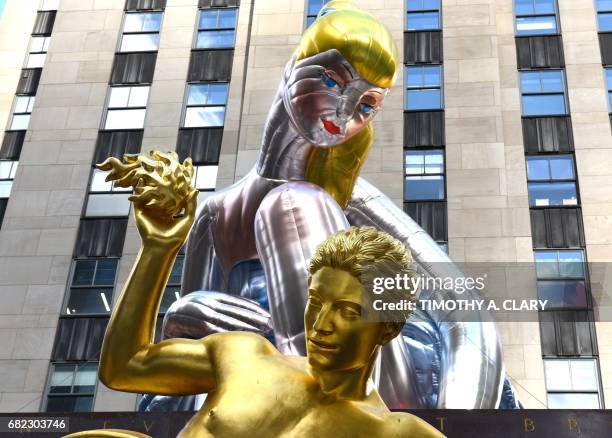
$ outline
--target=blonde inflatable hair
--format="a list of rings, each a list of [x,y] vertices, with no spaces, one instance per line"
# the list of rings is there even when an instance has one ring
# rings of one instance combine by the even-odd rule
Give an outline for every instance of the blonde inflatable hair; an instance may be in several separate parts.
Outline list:
[[[335,48],[364,79],[381,88],[390,88],[394,84],[399,63],[397,48],[390,32],[378,19],[362,10],[349,0],[334,0],[324,5],[322,11],[316,20],[305,32],[294,54],[298,61]],[[306,171],[306,179],[322,187],[344,208],[350,199],[354,185],[371,147],[374,137],[374,130],[370,122],[363,130],[343,143],[331,148],[313,148]]]

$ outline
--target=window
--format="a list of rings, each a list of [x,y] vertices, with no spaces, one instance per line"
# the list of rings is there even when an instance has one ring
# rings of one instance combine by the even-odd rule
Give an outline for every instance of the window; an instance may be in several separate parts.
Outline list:
[[[35,101],[35,96],[16,96],[10,128],[12,130],[27,130],[29,123],[31,114]]]
[[[224,125],[225,111],[225,106],[227,101],[228,87],[228,83],[206,83],[202,84],[192,84],[188,85],[188,89],[187,106],[185,116],[184,127],[220,127]]]
[[[535,257],[538,297],[543,300],[548,300],[547,308],[587,308],[586,277],[584,254],[582,250],[537,250],[533,253]]]
[[[600,32],[608,32],[612,31],[612,0],[596,0],[596,7],[597,13],[598,27]]]
[[[127,12],[125,16],[123,31],[120,46],[120,52],[133,52],[154,51],[158,50],[159,42],[159,33],[161,25],[162,16],[162,12]]]
[[[557,11],[556,0],[515,0],[516,28],[516,36],[541,35],[558,34]]]
[[[440,21],[440,0],[406,0],[406,7],[407,15],[405,25],[405,30],[411,31],[428,30],[436,30],[441,28]]]
[[[109,172],[102,171],[98,169],[93,169],[93,172],[87,204],[85,216],[89,217],[120,216],[128,216],[130,207],[129,196],[131,196],[131,187],[125,188],[117,187],[115,182],[106,182],[105,179]]]
[[[180,299],[181,279],[184,259],[184,255],[178,255],[176,259],[169,277],[162,299],[160,306],[159,313],[165,313],[174,302]]]
[[[112,302],[113,290],[118,263],[118,259],[109,258],[107,259],[78,259],[73,262],[72,274],[67,302],[62,314],[66,315],[99,314],[109,314]]]
[[[108,109],[104,129],[110,130],[119,129],[143,129],[150,86],[141,86],[129,87],[119,86],[117,87],[111,87],[109,96]]]
[[[44,67],[47,52],[50,40],[50,37],[40,36],[32,36],[30,44],[29,52],[25,68],[40,68]]]
[[[599,380],[596,359],[544,359],[548,404],[548,408],[553,409],[597,409],[601,408],[599,392]]]
[[[442,67],[439,65],[432,66],[406,66],[405,71],[405,79],[404,79],[406,91],[405,98],[405,110],[431,110],[442,109]]]
[[[12,187],[13,182],[15,178],[16,172],[18,165],[18,161],[0,160],[0,199],[9,197]]]
[[[608,94],[609,112],[612,113],[612,68],[606,68],[605,70],[606,74],[606,78]]]
[[[214,190],[216,185],[218,166],[214,165],[194,165],[195,174],[194,185],[196,189],[201,190]]]
[[[84,412],[91,411],[93,404],[93,399],[95,391],[97,379],[97,363],[84,363],[72,364],[68,363],[66,364],[52,364],[52,370],[48,386],[46,407],[44,412]]]
[[[565,115],[567,112],[565,94],[565,87],[563,71],[559,70],[552,70],[548,71],[521,71],[520,76],[522,100],[522,108],[523,116]]]
[[[61,0],[43,0],[42,5],[40,9],[42,11],[47,11],[58,10],[59,2]]]
[[[578,204],[576,183],[575,176],[573,155],[556,155],[554,156],[532,156],[527,158],[527,169],[529,202],[531,206],[572,206]]]
[[[201,11],[198,28],[198,34],[196,44],[196,48],[203,49],[222,49],[233,48],[235,44],[235,40],[237,16],[237,8],[220,8],[218,9],[207,9]]]
[[[444,152],[441,150],[428,150],[426,151],[414,150],[405,151],[405,201],[435,200],[441,200],[445,198],[444,175]]]
[[[436,242],[442,251],[446,253],[447,254],[449,254],[449,251],[448,242]]]
[[[307,4],[306,27],[309,27],[316,19],[320,11],[324,4],[328,2],[328,0],[307,0]]]

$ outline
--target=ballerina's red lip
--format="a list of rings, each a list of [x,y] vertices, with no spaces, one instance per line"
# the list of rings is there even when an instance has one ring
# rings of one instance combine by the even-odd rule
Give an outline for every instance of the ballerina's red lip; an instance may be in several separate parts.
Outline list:
[[[323,118],[321,118],[321,120],[325,129],[330,133],[334,135],[339,135],[341,131],[339,127],[329,120],[327,120]]]

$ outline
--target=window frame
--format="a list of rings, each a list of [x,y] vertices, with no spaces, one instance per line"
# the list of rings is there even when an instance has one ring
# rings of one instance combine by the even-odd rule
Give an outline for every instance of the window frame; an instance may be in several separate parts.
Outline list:
[[[523,70],[519,70],[519,86],[521,110],[521,118],[527,118],[554,117],[567,117],[570,113],[569,103],[567,89],[567,83],[564,69],[554,68],[556,69],[545,69]],[[536,92],[530,91],[524,92],[522,84],[522,73],[540,73],[540,85],[543,81],[541,73],[546,73],[550,72],[559,72],[561,76],[563,90],[561,92],[557,91],[540,91]],[[525,110],[526,106],[524,101],[524,97],[529,96],[557,96],[562,94],[564,105],[564,113],[548,114],[525,114]]]
[[[29,125],[31,118],[36,99],[36,95],[26,94],[16,94],[13,100],[13,104],[11,110],[11,115],[9,119],[9,122],[7,131],[26,131],[29,129]],[[14,120],[15,116],[28,116],[27,121],[27,125],[25,129],[19,129],[13,128]],[[17,112],[17,104],[19,99],[27,97],[28,101],[25,112]],[[30,106],[31,104],[31,108],[28,112],[27,110]]]
[[[547,409],[549,404],[549,394],[596,394],[598,399],[599,409],[605,409],[604,405],[603,392],[601,377],[601,372],[598,358],[594,356],[590,356],[586,357],[543,357],[544,365],[544,381],[546,389],[547,399]],[[594,363],[594,367],[597,390],[561,390],[557,389],[551,390],[548,387],[548,380],[546,374],[546,362],[556,362],[554,361],[563,362],[568,362],[570,377],[570,383],[573,385],[571,381],[572,374],[571,373],[571,364],[574,362],[589,361]],[[584,408],[574,408],[568,407],[567,409],[586,409]]]
[[[446,160],[444,148],[432,147],[426,148],[404,148],[404,159],[403,198],[403,203],[428,202],[445,202],[447,198]],[[442,198],[426,199],[425,198],[419,199],[407,199],[407,193],[406,189],[407,183],[409,177],[415,178],[416,177],[424,177],[427,176],[438,176],[442,177],[442,184],[443,194]],[[426,155],[429,152],[441,152],[442,160],[442,172],[428,173],[424,170],[427,163],[423,162],[423,173],[417,174],[409,174],[405,171],[407,166],[406,159],[409,153],[421,153]]]
[[[515,36],[519,38],[523,37],[542,36],[558,36],[562,33],[560,20],[559,19],[559,8],[557,0],[553,0],[554,8],[554,13],[543,13],[523,14],[516,14],[516,0],[513,1],[514,23],[514,30]],[[520,34],[518,30],[518,18],[530,18],[532,17],[554,17],[556,27],[555,32],[551,33],[526,33]],[[535,2],[538,0],[532,0],[534,7],[535,12]]]
[[[563,153],[559,154],[545,154],[525,155],[525,166],[527,177],[528,198],[529,208],[575,208],[581,206],[580,192],[578,182],[576,161],[574,155],[570,153]],[[559,183],[573,183],[576,194],[576,204],[555,204],[541,205],[531,204],[530,185],[536,183],[552,184]],[[557,157],[571,157],[572,165],[573,178],[565,178],[557,179],[553,178],[549,159]],[[528,161],[537,159],[544,159],[548,160],[548,167],[550,175],[550,179],[532,179],[529,174]]]
[[[40,412],[47,412],[49,398],[70,397],[91,396],[91,406],[89,411],[80,411],[83,412],[92,412],[95,405],[97,394],[98,385],[100,381],[98,376],[99,362],[95,361],[77,361],[73,362],[67,361],[59,361],[57,362],[51,362],[47,372],[47,378],[45,384],[43,395],[40,405]],[[50,389],[54,370],[57,365],[62,366],[69,365],[73,365],[75,369],[73,372],[73,378],[71,388],[73,388],[77,370],[78,366],[91,365],[96,365],[96,382],[92,393],[76,393],[72,392],[68,393],[63,393],[51,394]],[[75,413],[79,411],[71,411]]]
[[[143,130],[145,126],[146,122],[147,109],[150,98],[151,84],[143,83],[144,84],[130,85],[110,85],[108,88],[106,100],[105,104],[105,108],[100,130],[103,131],[114,131],[137,130]],[[148,88],[147,101],[144,106],[139,105],[137,106],[129,106],[129,95],[128,98],[128,106],[122,107],[109,106],[113,90],[121,88]],[[142,126],[138,127],[121,127],[117,128],[107,127],[108,117],[109,113],[123,111],[144,111],[144,114]]]
[[[161,32],[163,26],[164,12],[163,10],[131,10],[124,12],[122,21],[120,37],[117,44],[116,53],[128,54],[129,53],[154,53],[159,51]],[[145,15],[147,14],[157,14],[161,17],[160,22],[159,30],[155,31],[125,31],[125,27],[128,15]],[[155,49],[143,50],[122,50],[124,37],[127,35],[150,35],[154,34],[158,35],[156,47]]]
[[[547,311],[562,310],[562,311],[581,310],[591,309],[593,306],[593,300],[590,292],[589,269],[586,256],[586,252],[584,248],[548,248],[544,247],[540,248],[534,248],[534,268],[536,280],[536,293],[540,299],[540,284],[553,284],[561,282],[573,282],[577,283],[582,282],[584,286],[585,305],[558,305],[553,303],[547,306]],[[562,276],[560,266],[560,253],[565,252],[580,252],[582,259],[582,276]],[[556,253],[556,260],[555,264],[558,275],[553,277],[541,276],[538,272],[537,253]],[[549,262],[540,262],[543,263],[551,263]]]
[[[10,184],[9,192],[7,196],[2,196],[0,192],[0,199],[9,199],[10,195],[12,191],[12,187],[16,176],[17,169],[19,164],[19,160],[10,160],[0,159],[0,163],[11,163],[8,178],[3,178],[0,173],[0,183],[4,183],[9,182]]]
[[[404,112],[418,112],[441,111],[445,110],[444,93],[444,69],[442,64],[404,64]],[[408,91],[422,91],[424,90],[438,90],[440,94],[440,106],[436,108],[408,108]],[[424,76],[425,69],[430,69],[433,68],[439,68],[439,84],[436,86],[426,85],[417,87],[415,86],[410,87],[407,82],[408,74],[408,69],[420,69],[424,72],[420,74]]]
[[[180,129],[205,129],[224,128],[227,112],[227,106],[229,99],[230,85],[230,81],[206,81],[202,82],[187,82],[184,97],[183,108],[181,116],[181,122]],[[189,98],[191,87],[194,86],[208,85],[210,90],[210,84],[224,84],[228,87],[225,96],[225,102],[223,105],[217,104],[189,104]],[[186,125],[188,110],[191,108],[205,108],[207,107],[223,107],[223,122],[221,125],[213,126],[188,126]]]
[[[121,259],[120,257],[79,257],[71,259],[71,263],[68,280],[60,312],[60,318],[76,318],[99,317],[109,317],[112,311],[116,285]],[[76,270],[77,263],[84,261],[95,261],[96,263],[92,281],[96,274],[98,267],[98,261],[117,260],[114,277],[112,285],[79,285],[73,286],[74,275]],[[110,310],[105,313],[94,312],[78,313],[68,313],[67,311],[71,296],[72,289],[84,290],[105,289],[110,289],[111,294],[107,301]]]
[[[404,3],[404,32],[410,33],[415,32],[441,31],[443,26],[442,21],[442,7],[441,0],[438,0],[438,7],[437,9],[421,7],[422,8],[409,8],[408,4],[408,0],[405,0]],[[422,28],[408,29],[408,18],[411,14],[414,15],[433,14],[433,13],[437,14],[437,27],[433,28]],[[422,4],[426,0],[421,0]]]
[[[23,69],[32,69],[43,68],[44,64],[46,61],[46,56],[48,52],[48,47],[50,43],[51,35],[34,35],[30,37],[30,42],[28,48],[28,52]],[[43,66],[37,66],[33,67],[29,65],[31,55],[45,55],[42,62]],[[32,51],[32,45],[35,39],[41,39],[45,40],[43,42],[42,51]]]
[[[197,16],[197,20],[194,38],[192,45],[193,50],[210,51],[231,50],[235,50],[238,29],[239,7],[229,6],[225,7],[199,8]],[[234,27],[216,27],[214,28],[200,27],[201,18],[204,13],[210,11],[219,11],[222,10],[235,10],[235,20]],[[217,31],[233,31],[233,41],[231,46],[227,47],[198,47],[198,44],[200,33],[207,32],[215,32]]]

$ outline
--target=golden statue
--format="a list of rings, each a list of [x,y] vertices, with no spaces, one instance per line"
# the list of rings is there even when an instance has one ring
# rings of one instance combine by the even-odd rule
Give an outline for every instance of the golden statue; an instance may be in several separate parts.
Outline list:
[[[197,191],[192,188],[193,166],[188,158],[181,166],[175,153],[152,152],[149,156],[126,156],[124,164],[112,157],[97,167],[111,171],[107,178],[122,187],[134,186],[133,204],[136,221],[142,241],[142,247],[112,315],[104,340],[100,361],[99,378],[107,387],[120,391],[172,395],[209,394],[204,405],[185,426],[179,437],[318,437],[414,437],[440,437],[444,435],[425,422],[410,414],[390,412],[374,389],[370,378],[380,348],[400,333],[403,322],[371,322],[361,318],[361,309],[369,304],[369,294],[365,293],[359,278],[365,271],[390,262],[400,265],[404,272],[414,275],[411,255],[402,244],[387,234],[370,227],[348,229],[334,234],[318,247],[310,261],[308,301],[304,317],[307,340],[307,357],[282,355],[267,339],[254,333],[234,332],[215,334],[199,340],[169,339],[153,345],[156,318],[163,292],[176,256],[186,239],[195,217]],[[120,437],[144,435],[120,430],[101,430],[76,433],[69,437],[115,436]]]

